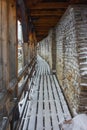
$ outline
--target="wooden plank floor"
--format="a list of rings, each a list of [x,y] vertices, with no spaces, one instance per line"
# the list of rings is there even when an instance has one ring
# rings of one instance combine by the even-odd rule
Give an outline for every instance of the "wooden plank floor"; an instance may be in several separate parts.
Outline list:
[[[32,87],[31,92],[29,95],[29,100],[27,101],[23,117],[20,125],[19,130],[60,130],[59,126],[59,122],[63,121],[66,117],[71,118],[70,112],[69,111],[65,100],[55,75],[51,73],[51,71],[48,64],[40,57],[38,55],[37,61],[36,74],[33,78],[33,83]]]

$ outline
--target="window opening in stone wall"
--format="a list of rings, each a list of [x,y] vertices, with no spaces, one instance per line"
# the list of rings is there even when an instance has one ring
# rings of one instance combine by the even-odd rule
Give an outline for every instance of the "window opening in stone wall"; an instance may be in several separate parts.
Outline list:
[[[24,61],[23,60],[23,38],[22,29],[21,22],[19,20],[17,24],[19,25],[17,25],[18,29],[18,75],[20,73],[23,68]],[[24,80],[24,77],[23,77],[18,84],[18,86],[19,88],[22,84]]]
[[[21,24],[18,20],[18,73],[22,70],[23,66],[23,47],[22,44],[23,46],[23,41],[22,28]]]

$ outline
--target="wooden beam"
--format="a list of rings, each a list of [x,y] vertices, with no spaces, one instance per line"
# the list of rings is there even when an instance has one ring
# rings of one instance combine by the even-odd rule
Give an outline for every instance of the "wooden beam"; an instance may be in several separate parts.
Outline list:
[[[65,8],[63,11],[59,9],[60,10],[31,10],[31,13],[30,13],[32,17],[38,16],[42,17],[41,16],[43,17],[44,16],[59,16],[63,15]]]
[[[50,2],[52,3],[47,2],[43,3],[39,3],[35,5],[29,7],[28,0],[26,6],[30,8],[31,9],[38,9],[36,10],[43,9],[56,9],[60,8],[58,9],[63,8],[67,8],[67,7],[69,4],[69,2]]]
[[[70,0],[69,4],[87,4],[87,0]]]
[[[40,18],[39,20],[35,21],[32,22],[35,24],[42,24],[47,23],[45,24],[57,23],[57,20],[58,22],[59,18]]]
[[[16,9],[16,2],[13,1],[15,0],[10,0],[8,9],[9,11],[8,18],[9,16],[9,21],[8,22],[9,26],[8,31],[9,29],[9,38],[8,36],[9,42],[9,60],[10,72],[9,70],[10,76],[10,81],[15,78],[17,78],[18,70],[17,65],[18,67],[17,56],[18,58],[17,49],[18,46],[17,41],[17,24]]]
[[[37,22],[39,23],[34,23],[34,26],[37,27],[42,27],[46,26],[44,27],[55,26],[56,25],[56,21],[53,23],[50,22],[49,24],[45,23],[41,23]]]
[[[6,0],[2,1],[4,0],[0,0],[0,91],[2,91],[2,96],[4,93],[5,92],[1,90],[6,90],[6,86],[8,85],[9,81],[9,68],[8,55],[8,51],[9,53],[8,48],[8,4]]]
[[[3,76],[2,71],[3,73],[2,67],[3,69],[2,64],[2,38],[0,38],[0,90],[2,87],[3,81],[2,83]],[[1,30],[2,26],[2,19],[1,21],[2,17],[2,12],[1,14],[2,10],[2,1],[0,1],[0,37],[2,37],[2,30],[1,32],[2,28]]]
[[[35,30],[47,30],[51,27],[50,26],[44,27],[46,26],[42,27],[35,27]]]

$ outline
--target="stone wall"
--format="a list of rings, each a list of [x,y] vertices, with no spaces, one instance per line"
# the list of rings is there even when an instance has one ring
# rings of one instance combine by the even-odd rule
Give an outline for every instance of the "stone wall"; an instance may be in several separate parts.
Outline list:
[[[56,27],[56,35],[57,51],[57,62],[56,66],[57,74],[59,81],[60,85],[61,85],[64,92],[67,100],[72,111],[77,110],[78,106],[78,97],[80,89],[79,88],[80,79],[79,68],[78,55],[77,51],[76,38],[76,31],[75,24],[74,9],[73,7],[69,7],[62,18],[61,18],[60,22]]]
[[[49,34],[47,38],[40,42],[40,54],[48,61],[53,65],[54,60],[56,64],[56,73],[60,84],[64,92],[65,96],[67,100],[71,110],[74,115],[75,113],[73,112],[82,112],[87,110],[87,101],[86,103],[87,97],[87,6],[83,5],[76,5],[72,6],[69,6],[69,7],[63,16],[60,21],[56,26]],[[50,39],[48,43],[50,45],[48,45],[50,49],[50,52],[45,50],[47,50],[46,43],[47,45],[46,39]],[[55,49],[53,49],[53,39],[55,43]],[[52,32],[56,33],[55,34],[55,40],[53,37],[54,34]],[[52,55],[56,53],[56,55]],[[51,63],[50,60],[50,58],[51,59]],[[52,57],[53,57],[55,58],[51,58]],[[52,46],[52,50],[51,48]]]
[[[74,6],[74,10],[75,14],[74,12],[76,23],[75,22],[76,32],[76,42],[78,55],[79,65],[79,69],[81,80],[79,86],[81,90],[80,92],[79,99],[78,107],[78,111],[87,111],[87,5],[83,6],[79,5],[81,6],[75,7],[77,6]]]
[[[44,39],[40,42],[39,43],[39,50],[38,51],[39,55],[43,57],[49,64],[52,69],[52,30],[50,30],[49,35]]]

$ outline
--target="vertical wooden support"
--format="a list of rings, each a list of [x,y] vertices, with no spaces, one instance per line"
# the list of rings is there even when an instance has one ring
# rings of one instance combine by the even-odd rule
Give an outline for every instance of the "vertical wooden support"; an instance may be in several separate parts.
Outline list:
[[[2,8],[1,1],[0,2],[0,90],[2,87],[2,44],[1,40],[2,42],[1,38],[2,32],[1,24],[2,22],[1,21],[2,17],[1,19],[2,15],[1,17],[2,12]]]
[[[19,0],[17,1],[20,8],[21,18],[22,29],[23,35],[23,39],[24,43],[23,46],[24,60],[24,64],[25,66],[28,62],[28,50],[29,52],[28,47],[29,47],[28,42],[28,26],[26,12],[25,5],[23,0]]]
[[[30,52],[30,58],[31,60],[33,56],[34,57],[36,54],[36,41],[37,43],[36,39],[35,32],[30,32],[29,34],[29,38],[30,44],[29,42]]]
[[[54,74],[56,71],[56,41],[55,37],[56,33],[55,34],[55,29],[54,27],[52,34],[52,70]]]
[[[5,108],[7,96],[6,97],[7,93],[6,93],[7,91],[7,87],[9,84],[9,70],[8,55],[8,4],[7,0],[0,0],[0,121],[1,121],[3,116],[6,116],[6,110]]]
[[[27,48],[29,48],[29,44],[28,43],[24,43],[23,46],[23,53],[24,57],[23,55],[24,59],[23,57],[24,61],[24,65],[26,65],[28,62],[28,53],[29,49]]]
[[[1,80],[0,81],[2,82],[2,86],[0,83],[0,88],[4,89],[7,85],[8,87],[9,80],[8,65],[9,67],[8,60],[8,35],[7,37],[8,31],[8,14],[7,16],[8,10],[7,1],[5,0],[0,0],[0,4],[1,8],[0,11],[1,9],[0,16],[0,51],[1,49],[0,54],[0,70],[1,68],[0,74]]]
[[[16,81],[17,77],[18,69],[18,59],[17,61],[18,54],[17,49],[18,51],[17,46],[17,23],[16,8],[16,2],[13,0],[9,0],[9,8],[8,6],[9,12],[9,18],[8,22],[9,26],[9,34],[8,38],[9,42],[9,64],[10,72],[9,70],[10,78],[9,80],[12,81]],[[14,97],[18,96],[17,95],[17,89],[18,91],[17,85],[13,94]]]
[[[10,109],[8,108],[11,108],[10,97],[7,91],[8,88],[10,84],[9,84],[13,79],[17,78],[17,42],[16,38],[17,40],[16,31],[16,2],[13,0],[0,0],[0,120],[2,120],[3,116],[7,116],[7,113],[8,115]]]

